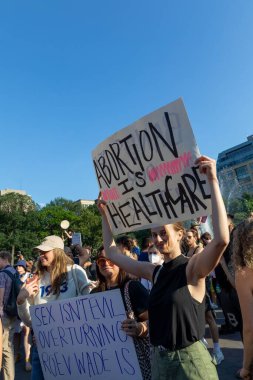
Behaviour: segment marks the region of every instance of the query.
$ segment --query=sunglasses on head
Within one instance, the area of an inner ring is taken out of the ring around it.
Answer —
[[[97,265],[100,266],[105,265],[107,263],[110,265],[114,265],[109,259],[102,257],[104,258],[100,257],[102,258],[98,258],[96,261]]]

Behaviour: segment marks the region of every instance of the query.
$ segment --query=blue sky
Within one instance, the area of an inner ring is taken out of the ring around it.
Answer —
[[[96,198],[98,190],[90,152],[101,142],[115,132],[156,109],[178,98],[183,98],[193,130],[201,152],[216,158],[219,152],[245,141],[253,132],[253,25],[252,21],[253,5],[252,0],[174,0],[127,0],[91,0],[8,0],[0,3],[0,123],[1,133],[0,166],[0,188],[25,189],[37,203],[44,204],[57,197],[61,196],[71,200]]]

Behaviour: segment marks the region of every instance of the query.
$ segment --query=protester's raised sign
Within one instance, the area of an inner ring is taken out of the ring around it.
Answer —
[[[72,238],[72,244],[74,245],[78,245],[82,246],[82,240],[81,233],[77,232],[78,233],[74,232]]]
[[[96,380],[110,380],[114,379],[131,380],[141,380],[142,378],[132,338],[128,337],[121,329],[121,323],[126,317],[120,290],[113,290],[89,295],[30,307],[32,322],[41,364],[45,380],[59,379],[64,380],[74,379],[79,380],[91,379]]]
[[[93,152],[93,161],[99,185],[103,199],[107,201],[107,208],[108,218],[114,234],[137,230],[188,219],[211,214],[210,192],[206,177],[200,174],[198,168],[194,163],[196,158],[200,155],[182,100],[180,99],[144,117],[130,126],[119,131],[99,145]]]

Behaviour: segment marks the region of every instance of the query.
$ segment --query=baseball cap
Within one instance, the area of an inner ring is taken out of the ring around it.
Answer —
[[[50,236],[48,236],[45,238],[44,239],[40,245],[34,248],[35,249],[42,251],[49,251],[55,248],[65,249],[64,248],[64,243],[62,239],[58,236],[52,235]]]
[[[24,260],[21,260],[17,261],[17,262],[14,266],[14,267],[21,266],[23,266],[26,270],[26,261]]]

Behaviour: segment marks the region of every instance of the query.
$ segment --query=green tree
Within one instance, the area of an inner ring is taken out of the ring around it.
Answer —
[[[38,237],[42,238],[49,235],[57,235],[62,236],[63,231],[60,226],[61,220],[69,220],[72,230],[74,228],[80,217],[72,211],[67,210],[60,206],[53,205],[49,204],[40,210],[38,214],[39,223],[40,227],[40,231],[38,231]]]
[[[57,197],[48,204],[47,206],[57,206],[67,211],[71,211],[79,215],[82,213],[82,206],[80,203],[71,201],[61,197]]]
[[[12,212],[24,213],[24,214],[30,211],[33,211],[38,207],[32,199],[32,198],[26,195],[22,195],[17,193],[9,193],[0,197],[0,210],[6,213],[14,213]]]
[[[250,215],[251,212],[253,212],[253,195],[246,193],[244,193],[241,197],[230,200],[228,206],[227,204],[227,209],[229,213],[234,215],[234,219],[235,225],[239,223]]]
[[[102,226],[101,217],[97,208],[96,205],[91,205],[83,208],[82,210],[79,221],[76,225],[75,231],[82,233],[82,238],[83,244],[92,246],[93,249],[96,250],[102,245]]]
[[[30,216],[37,212],[38,207],[32,200],[29,196],[22,195],[15,193],[10,193],[0,197],[0,222],[1,228],[0,239],[1,247],[6,249],[11,250],[13,259],[14,260],[15,249],[22,250],[24,242],[27,238],[26,234],[30,231],[34,231],[34,227],[29,225]],[[35,243],[36,235],[34,232],[30,235],[30,241]]]
[[[68,220],[70,223],[70,229],[75,232],[80,232],[82,237],[83,244],[92,246],[96,250],[102,243],[102,233],[101,218],[96,206],[92,205],[87,207],[83,207],[63,198],[56,198],[39,211],[38,219],[41,230],[37,235],[41,238],[54,234],[61,236],[63,232],[60,226],[61,220]]]

